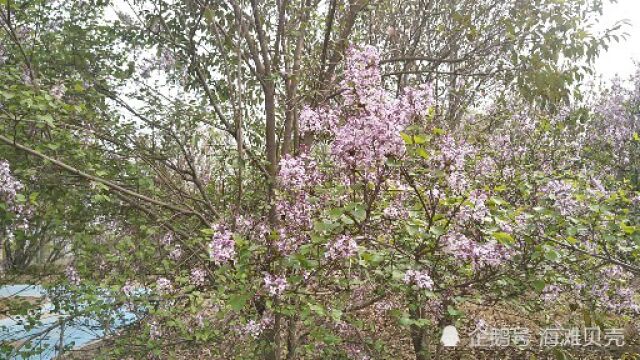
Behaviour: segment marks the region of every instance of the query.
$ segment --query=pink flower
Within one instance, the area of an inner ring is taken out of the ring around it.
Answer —
[[[232,237],[232,233],[223,226],[219,225],[213,229],[217,232],[213,235],[212,240],[208,245],[209,249],[209,254],[212,260],[218,265],[231,261],[235,258],[235,242]]]
[[[327,107],[321,107],[316,109],[312,109],[307,106],[305,106],[302,110],[299,116],[300,130],[303,133],[314,133],[318,134],[325,133],[331,133],[339,123],[339,114],[331,108]]]
[[[183,253],[181,248],[180,245],[176,245],[174,249],[169,253],[169,258],[174,261],[178,261],[182,255],[182,253]]]
[[[164,277],[159,277],[156,281],[156,289],[161,293],[168,293],[170,292],[174,289],[170,280]]]
[[[190,280],[193,285],[198,286],[202,286],[205,284],[206,280],[206,271],[203,269],[199,268],[195,268],[191,270],[190,276]]]
[[[350,236],[344,235],[340,235],[337,239],[333,241],[326,244],[326,250],[325,257],[330,260],[335,260],[352,257],[357,254],[358,245],[354,239]]]
[[[574,187],[569,183],[562,180],[551,180],[548,184],[541,189],[541,192],[551,200],[553,201],[553,206],[559,211],[561,215],[566,216],[575,215],[579,208],[579,205],[574,196]]]
[[[275,276],[267,273],[264,277],[264,287],[270,295],[277,297],[283,294],[287,288],[288,284],[285,277],[281,276]]]
[[[294,157],[288,154],[280,160],[280,169],[278,177],[280,182],[284,189],[289,190],[301,190],[305,188],[312,187],[320,182],[320,175],[316,168],[317,166],[315,161],[305,154]]]
[[[65,274],[67,278],[70,283],[76,286],[80,286],[81,280],[74,266],[70,265],[68,265],[65,270]]]
[[[415,284],[418,288],[431,290],[433,289],[434,283],[428,272],[426,271],[406,270],[404,277],[404,282],[407,284]]]

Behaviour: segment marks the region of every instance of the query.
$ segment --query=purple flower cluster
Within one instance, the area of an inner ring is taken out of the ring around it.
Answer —
[[[18,220],[22,221],[25,228],[27,219],[31,216],[32,209],[24,204],[18,203],[18,194],[24,189],[24,185],[17,179],[13,176],[8,162],[4,160],[0,160],[0,201],[5,202],[7,210],[15,214]]]
[[[461,221],[466,221],[473,220],[479,222],[483,222],[485,217],[490,213],[485,203],[487,199],[487,195],[481,191],[475,190],[470,193],[468,200],[472,205],[465,205],[461,207],[458,217]]]
[[[156,289],[161,293],[168,293],[172,292],[173,288],[173,286],[170,280],[164,277],[159,277],[156,281]]]
[[[134,293],[136,287],[133,284],[130,280],[127,280],[123,286],[122,286],[121,290],[126,297],[131,297]]]
[[[335,260],[347,258],[357,255],[358,246],[356,241],[350,236],[344,235],[340,235],[333,241],[326,244],[326,248],[325,257],[330,260]]]
[[[321,107],[314,109],[305,106],[302,110],[299,116],[300,130],[303,133],[312,133],[316,134],[331,133],[331,130],[338,126],[339,122],[339,114],[333,109],[329,107]]]
[[[166,246],[168,246],[172,244],[174,240],[174,236],[173,233],[169,232],[168,231],[160,240],[160,244]]]
[[[600,269],[601,276],[599,277],[600,281],[592,285],[590,289],[591,295],[598,299],[603,306],[608,310],[617,313],[631,312],[636,314],[640,313],[640,306],[635,298],[636,292],[630,284],[634,277],[633,275],[619,266],[611,266]]]
[[[236,218],[236,226],[235,231],[240,234],[246,237],[254,240],[259,243],[265,243],[265,242],[270,231],[269,227],[266,222],[266,219],[257,219],[241,215]]]
[[[339,162],[339,164],[348,168],[360,167],[369,168],[375,167],[380,164],[388,157],[401,157],[404,153],[405,147],[404,142],[400,136],[400,132],[404,128],[404,124],[395,123],[389,119],[373,114],[363,114],[359,116],[350,118],[348,122],[341,127],[336,132],[334,141],[332,144],[332,153]]]
[[[476,149],[469,144],[463,141],[454,139],[454,137],[450,135],[444,135],[439,142],[440,154],[433,159],[438,168],[443,170],[447,169],[453,172],[458,172],[463,171],[467,160],[476,153]]]
[[[469,181],[465,171],[465,166],[468,160],[476,154],[477,150],[473,146],[462,140],[456,140],[452,135],[445,135],[438,141],[439,153],[433,157],[432,162],[435,168],[446,171],[447,173],[447,185],[454,194],[461,194],[466,192],[469,186]]]
[[[174,261],[178,261],[181,257],[183,253],[183,252],[180,245],[178,244],[171,250],[169,254],[169,258]]]
[[[212,237],[212,241],[208,244],[210,258],[216,265],[220,265],[235,259],[235,242],[233,238],[233,234],[222,225],[219,225],[214,228],[215,232]]]
[[[428,271],[406,270],[404,277],[404,282],[407,284],[415,284],[418,288],[430,290],[433,289],[434,283]]]
[[[303,192],[293,194],[289,198],[280,200],[276,205],[276,210],[282,220],[282,225],[278,230],[279,238],[276,244],[279,251],[283,254],[289,254],[297,250],[303,244],[307,243],[309,239],[308,231],[312,228],[313,223],[312,218],[312,214],[316,207],[309,202],[309,195]]]
[[[378,50],[372,46],[366,46],[362,48],[351,47],[348,51],[346,65],[342,87],[349,90],[343,95],[346,107],[357,106],[362,106],[372,108],[378,107],[384,102],[386,93],[381,87],[382,79],[379,65],[380,61],[380,55]]]
[[[81,281],[80,277],[76,269],[73,265],[68,265],[65,269],[65,274],[69,283],[74,284],[72,285],[79,286],[81,282]]]
[[[513,251],[494,240],[490,240],[481,244],[476,243],[473,250],[474,268],[481,268],[487,266],[498,266],[509,260],[513,255]]]
[[[259,321],[254,320],[250,320],[244,325],[236,328],[236,332],[242,336],[250,336],[254,338],[258,338],[262,333],[263,331],[272,327],[274,321],[272,313],[265,313]]]
[[[513,251],[494,240],[490,240],[484,243],[479,243],[456,231],[451,231],[442,237],[444,245],[444,251],[457,259],[464,261],[470,261],[475,269],[479,269],[488,266],[498,266],[502,264],[513,256]]]
[[[261,334],[264,329],[261,324],[261,323],[254,320],[249,320],[244,326],[238,329],[238,333],[239,333],[244,336],[251,336],[254,338],[258,338]]]
[[[379,64],[380,59],[378,51],[372,46],[361,48],[350,48],[348,52],[344,79],[341,83],[344,105],[340,114],[327,108],[310,109],[306,107],[300,116],[303,129],[317,133],[327,133],[333,136],[331,152],[340,167],[351,169],[357,167],[367,169],[375,168],[384,162],[387,157],[401,157],[404,153],[405,147],[400,132],[417,116],[424,116],[433,101],[432,89],[427,86],[416,89],[409,89],[398,99],[383,88]]]
[[[205,284],[206,280],[206,271],[203,269],[199,268],[195,268],[191,270],[190,277],[190,282],[195,286],[202,286]]]
[[[574,188],[570,183],[560,180],[552,180],[545,186],[540,191],[553,201],[553,205],[556,210],[560,212],[561,215],[566,216],[574,215],[580,207],[574,196]]]
[[[300,190],[311,187],[317,184],[321,181],[321,176],[317,169],[317,163],[304,153],[296,157],[289,155],[287,155],[280,160],[280,169],[278,177],[281,185],[288,190]]]
[[[58,100],[62,100],[66,92],[66,88],[64,84],[53,85],[50,91],[51,96],[54,98]]]
[[[386,218],[394,220],[405,219],[409,216],[409,212],[401,201],[395,201],[388,205],[383,211],[383,214]]]
[[[264,281],[264,289],[272,296],[278,297],[284,293],[288,286],[287,279],[283,276],[275,276],[271,274],[266,273],[263,279]]]

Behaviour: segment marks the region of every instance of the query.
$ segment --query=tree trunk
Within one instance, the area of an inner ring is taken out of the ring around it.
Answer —
[[[273,202],[278,161],[277,156],[276,130],[275,101],[275,88],[272,80],[267,78],[263,87],[265,99],[266,131],[266,153],[268,164],[267,169],[269,173],[268,198],[270,204],[269,219],[271,226],[276,225],[277,221],[275,209]]]
[[[276,227],[278,222],[274,198],[278,163],[277,154],[278,146],[276,140],[275,91],[275,87],[272,80],[267,76],[264,81],[263,89],[265,98],[265,104],[266,126],[265,132],[266,138],[266,153],[268,164],[267,169],[269,174],[268,189],[267,195],[269,206],[269,223],[272,228]],[[265,339],[269,342],[268,349],[264,355],[265,360],[282,360],[281,346],[279,334],[281,320],[281,316],[276,313],[275,318],[274,329],[265,333]]]
[[[429,351],[429,347],[428,334],[426,329],[422,327],[412,326],[411,329],[411,335],[412,343],[414,350],[416,360],[431,360],[431,355]]]

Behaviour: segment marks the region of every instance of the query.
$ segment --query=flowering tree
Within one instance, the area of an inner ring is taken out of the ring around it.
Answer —
[[[597,111],[568,110],[552,116],[524,106],[495,109],[469,118],[464,126],[448,129],[433,116],[430,87],[406,90],[398,99],[382,88],[377,49],[370,47],[349,50],[340,101],[330,106],[304,109],[300,116],[302,132],[313,132],[317,143],[301,153],[284,157],[280,162],[276,195],[277,227],[270,227],[267,215],[226,219],[188,241],[206,248],[187,257],[173,239],[180,234],[169,232],[158,240],[168,257],[161,265],[168,271],[151,286],[163,300],[151,313],[150,336],[159,345],[177,336],[217,344],[207,352],[222,358],[243,353],[250,357],[270,346],[281,346],[281,356],[289,357],[380,358],[396,356],[382,331],[387,325],[410,340],[417,360],[438,357],[437,334],[445,325],[464,321],[470,304],[500,306],[515,302],[532,309],[542,309],[557,301],[601,318],[604,313],[637,318],[639,307],[631,281],[638,272],[638,199],[637,183],[629,182],[630,171],[600,173],[602,154],[593,151],[605,141],[617,144],[609,133],[595,132],[607,120]],[[616,151],[637,155],[638,146],[636,121]],[[619,119],[638,116],[634,95],[618,99],[625,110]],[[146,304],[144,299],[124,293],[126,300]],[[374,313],[381,317],[372,324],[361,319]],[[490,124],[492,131],[476,131]]]

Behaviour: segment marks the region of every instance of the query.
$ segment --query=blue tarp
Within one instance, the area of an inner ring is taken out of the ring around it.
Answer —
[[[100,339],[112,332],[136,321],[138,316],[123,307],[114,310],[108,318],[108,330],[98,319],[94,319],[84,316],[72,316],[63,312],[56,312],[50,302],[45,302],[40,310],[44,316],[32,329],[28,327],[24,318],[11,317],[0,320],[0,343],[7,343],[18,342],[28,340],[33,348],[42,350],[39,354],[27,356],[18,354],[14,354],[10,359],[39,360],[51,360],[58,354],[57,348],[61,341],[61,331],[62,335],[62,343],[74,349],[79,349],[90,343]],[[42,287],[35,285],[9,285],[0,287],[0,298],[17,297],[44,297],[48,293]]]

